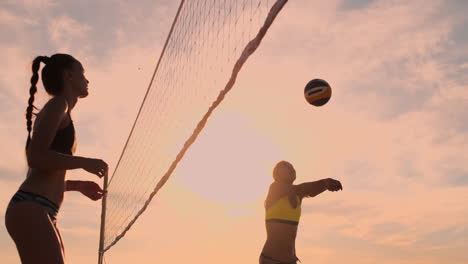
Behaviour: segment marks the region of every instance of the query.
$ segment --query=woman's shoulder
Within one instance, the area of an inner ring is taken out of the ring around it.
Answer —
[[[293,192],[293,185],[275,182],[271,184],[269,190],[269,196],[271,197],[280,198],[280,197],[289,195],[292,190]]]
[[[43,121],[40,120],[43,120],[45,116],[48,116],[44,119],[50,119],[51,116],[56,116],[59,120],[63,120],[63,115],[64,117],[68,110],[68,104],[65,98],[64,98],[60,96],[56,96],[48,100],[40,111],[36,114],[36,118],[35,125],[36,128],[38,122],[39,123]]]
[[[64,97],[60,96],[55,96],[47,101],[40,111],[38,112],[37,116],[39,117],[40,115],[53,113],[60,114],[66,113],[68,110],[68,103]]]
[[[60,112],[67,112],[68,110],[68,103],[66,99],[64,97],[60,96],[56,96],[52,98],[44,105],[43,109],[48,109]]]
[[[290,190],[290,189],[294,188],[294,185],[285,183],[278,182],[274,182],[270,185],[270,189],[286,190]]]
[[[281,199],[288,199],[289,201],[293,200],[291,203],[295,209],[297,205],[296,197],[297,197],[295,186],[296,185],[281,183],[275,182],[270,185],[270,187],[269,192],[267,196],[267,198],[265,202],[265,207],[268,208]]]

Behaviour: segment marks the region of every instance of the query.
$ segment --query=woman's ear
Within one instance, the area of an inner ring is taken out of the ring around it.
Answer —
[[[73,74],[71,70],[65,69],[62,72],[62,76],[64,81],[70,81],[72,80]]]

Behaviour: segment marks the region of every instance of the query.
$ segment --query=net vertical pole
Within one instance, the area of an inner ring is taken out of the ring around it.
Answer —
[[[104,244],[104,235],[105,225],[106,207],[107,195],[108,179],[108,175],[107,173],[104,177],[104,183],[103,187],[104,193],[102,200],[101,222],[100,233],[99,247],[98,256],[98,264],[102,264],[103,263],[103,259],[104,251],[103,252]]]

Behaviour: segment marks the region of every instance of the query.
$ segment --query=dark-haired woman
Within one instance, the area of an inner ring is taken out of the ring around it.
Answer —
[[[295,242],[301,210],[302,199],[306,197],[313,197],[327,190],[332,191],[342,190],[341,182],[333,179],[324,179],[317,181],[304,183],[297,185],[292,184],[296,178],[296,172],[293,166],[287,161],[281,161],[275,167],[273,171],[274,182],[270,186],[268,194],[265,201],[267,238],[260,256],[260,264],[295,264],[299,260],[296,255],[295,248]]]
[[[56,54],[50,57],[40,56],[35,58],[32,64],[33,75],[31,79],[30,97],[26,114],[28,135],[26,145],[26,155],[29,168],[26,178],[10,201],[5,216],[5,224],[10,235],[16,244],[22,263],[44,263],[51,264],[64,263],[64,246],[56,222],[57,214],[62,203],[65,191],[78,191],[93,200],[99,200],[103,195],[103,190],[93,181],[71,181],[65,179],[66,171],[73,169],[83,169],[100,177],[107,175],[108,167],[106,163],[99,159],[86,158],[73,155],[75,148],[75,131],[70,112],[74,109],[78,99],[88,96],[88,81],[84,75],[84,70],[80,62],[70,55],[64,54]],[[33,125],[32,120],[36,87],[39,77],[38,73],[41,62],[45,64],[41,73],[42,82],[47,92],[52,97],[37,114]]]

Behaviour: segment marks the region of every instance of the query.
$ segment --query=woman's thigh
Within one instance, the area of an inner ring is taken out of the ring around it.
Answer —
[[[21,260],[23,264],[36,263],[41,263],[60,264],[64,263],[64,259],[61,242],[57,231],[54,225],[46,211],[42,206],[34,202],[28,201],[22,201],[15,204],[8,209],[5,218],[5,223],[8,231],[15,243],[19,253]]]

